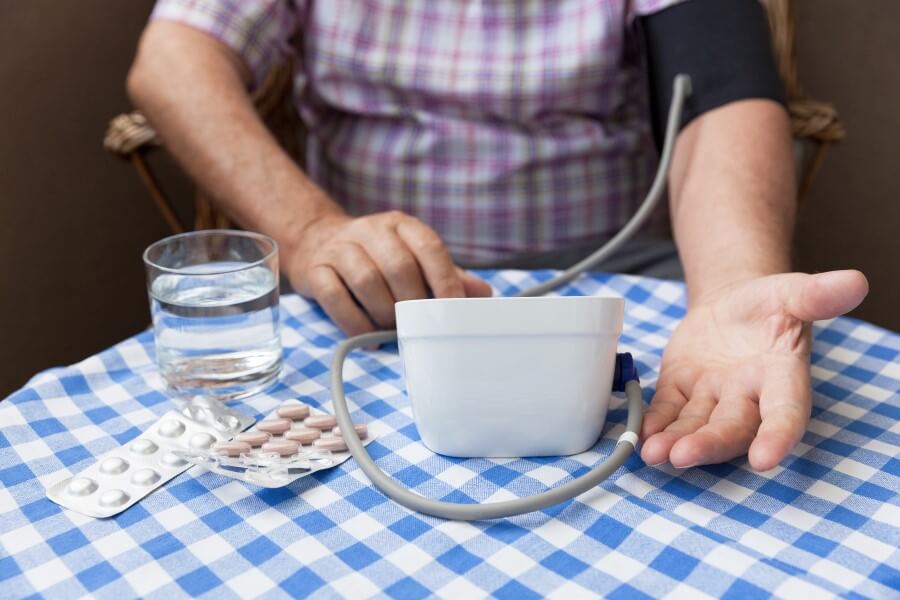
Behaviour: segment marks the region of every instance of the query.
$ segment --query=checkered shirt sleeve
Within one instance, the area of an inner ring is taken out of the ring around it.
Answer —
[[[209,34],[235,51],[244,61],[252,76],[251,86],[255,88],[261,84],[271,67],[293,54],[290,39],[298,25],[298,6],[290,0],[158,0],[151,16],[151,21],[175,21],[192,27]]]

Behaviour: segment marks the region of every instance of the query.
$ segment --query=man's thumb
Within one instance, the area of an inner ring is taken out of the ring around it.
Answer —
[[[788,279],[782,293],[788,313],[805,322],[834,318],[855,309],[863,300],[869,291],[868,281],[861,271],[853,270],[840,270],[811,275],[799,274]]]

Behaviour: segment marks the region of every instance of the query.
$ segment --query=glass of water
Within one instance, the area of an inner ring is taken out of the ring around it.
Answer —
[[[144,253],[158,365],[165,381],[176,394],[188,397],[199,394],[226,400],[246,397],[264,390],[277,379],[283,363],[279,325],[278,249],[275,241],[261,234],[232,230],[206,230],[172,236],[150,245]]]

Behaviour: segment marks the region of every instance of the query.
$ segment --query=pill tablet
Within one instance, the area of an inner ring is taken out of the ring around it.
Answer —
[[[301,404],[290,404],[278,408],[276,413],[279,417],[286,418],[297,421],[304,419],[310,415],[310,410],[309,406]]]
[[[232,415],[224,415],[217,418],[216,421],[220,426],[224,428],[228,431],[237,431],[241,429],[241,425],[240,420],[236,417]]]
[[[140,439],[131,444],[130,449],[134,453],[144,455],[154,454],[158,449],[157,444],[148,439]]]
[[[173,453],[169,452],[164,455],[161,459],[162,464],[168,467],[173,468],[179,468],[187,464],[187,461]]]
[[[113,507],[120,506],[128,502],[130,498],[128,494],[119,489],[111,489],[101,494],[99,501],[100,505],[107,507]]]
[[[329,430],[336,426],[336,418],[332,415],[313,415],[306,418],[303,422],[306,427],[324,430]]]
[[[162,422],[157,430],[160,435],[167,438],[174,438],[183,434],[185,430],[185,425],[181,422],[173,419],[169,419]]]
[[[315,448],[333,451],[347,451],[347,446],[344,440],[340,437],[330,437],[328,438],[321,438],[315,441],[313,445]]]
[[[277,435],[283,433],[291,428],[293,422],[289,419],[283,418],[273,419],[264,420],[258,423],[256,428],[261,431]]]
[[[110,475],[119,474],[125,472],[129,467],[129,463],[125,460],[119,457],[111,457],[104,460],[100,465],[99,469],[102,473]]]
[[[134,484],[144,486],[152,485],[160,480],[160,475],[155,470],[148,468],[144,468],[136,471],[132,474],[131,481]]]
[[[305,428],[300,428],[289,431],[284,434],[285,439],[297,442],[301,444],[310,444],[321,437],[321,431],[317,429]]]
[[[220,442],[215,444],[212,449],[213,453],[224,456],[235,457],[251,452],[251,446],[249,443],[238,441],[229,441],[227,442]]]
[[[197,396],[192,397],[189,407],[196,406],[208,408],[215,408],[219,401],[209,397],[200,395],[195,395]]]
[[[204,449],[208,448],[215,442],[215,438],[211,434],[203,432],[205,433],[197,433],[192,436],[190,440],[190,446],[194,448]]]
[[[253,447],[258,447],[271,440],[271,435],[268,433],[260,431],[255,431],[249,432],[242,433],[236,436],[234,440],[246,443]]]
[[[96,482],[86,477],[76,477],[71,480],[66,489],[69,494],[76,496],[86,496],[91,494],[96,491],[98,486]]]
[[[368,438],[368,432],[366,424],[355,424],[354,429],[361,440]],[[339,436],[341,435],[339,426],[333,430],[334,435]]]
[[[267,453],[273,453],[283,457],[292,455],[297,453],[299,446],[296,442],[285,440],[281,441],[272,441],[262,444],[261,451]]]

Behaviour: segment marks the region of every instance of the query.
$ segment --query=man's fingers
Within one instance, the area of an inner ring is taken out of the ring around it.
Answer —
[[[762,421],[757,434],[749,450],[749,462],[754,469],[764,471],[775,467],[793,448],[802,437],[809,419],[811,408],[811,390],[806,364],[798,357],[793,369],[783,371],[781,376],[770,376],[765,383],[760,398],[760,413]]]
[[[861,272],[854,270],[842,270],[810,275],[797,273],[782,276],[779,292],[788,313],[796,318],[806,322],[832,318],[845,314],[859,305],[868,293],[868,282]]]
[[[308,275],[311,290],[313,295],[328,315],[347,336],[352,336],[374,331],[375,327],[359,306],[355,302],[341,279],[332,268],[325,266],[319,266],[312,269]]]
[[[683,406],[676,419],[672,422],[662,431],[650,437],[645,443],[642,449],[642,457],[646,451],[647,459],[653,461],[648,463],[652,465],[661,463],[671,459],[671,450],[684,436],[688,436],[707,424],[708,420],[716,405],[716,397],[708,386],[696,386],[691,396],[687,403]]]
[[[333,266],[360,305],[364,308],[373,322],[381,328],[391,328],[395,322],[394,298],[377,266],[362,247],[356,244],[346,244],[341,247],[341,252],[335,256]]]
[[[666,379],[664,375],[660,380],[650,406],[644,415],[642,426],[641,437],[644,441],[641,450],[641,457],[648,465],[657,465],[667,461],[669,450],[677,437],[673,434],[663,434],[663,430],[673,422],[686,404],[688,400],[672,379]]]
[[[494,294],[491,286],[487,282],[472,274],[467,272],[456,266],[457,273],[463,285],[466,297],[490,297]]]
[[[687,402],[687,398],[682,393],[673,383],[658,385],[650,406],[645,413],[643,419],[641,437],[645,439],[663,430],[673,422]]]
[[[465,291],[463,283],[449,254],[439,236],[429,227],[415,220],[404,220],[397,224],[396,232],[416,258],[434,298],[452,298],[465,296]]]
[[[719,399],[709,418],[709,422],[690,434],[683,437],[674,444],[670,452],[670,463],[677,468],[685,468],[701,464],[720,463],[745,454],[759,426],[760,420],[758,406],[753,399],[745,395],[729,394]]]
[[[662,370],[651,405],[644,415],[642,430],[642,440],[663,430],[676,419],[688,400],[688,396],[692,391],[700,375],[700,371],[692,366],[679,364],[679,365],[665,365]]]
[[[426,298],[428,294],[423,273],[416,258],[408,247],[394,230],[386,230],[379,233],[378,239],[367,246],[369,253],[383,275],[396,301]]]
[[[678,415],[677,419],[665,428],[665,432],[675,433],[680,437],[694,432],[709,422],[710,417],[717,405],[717,398],[713,390],[708,387],[703,387],[697,386],[691,396]]]

